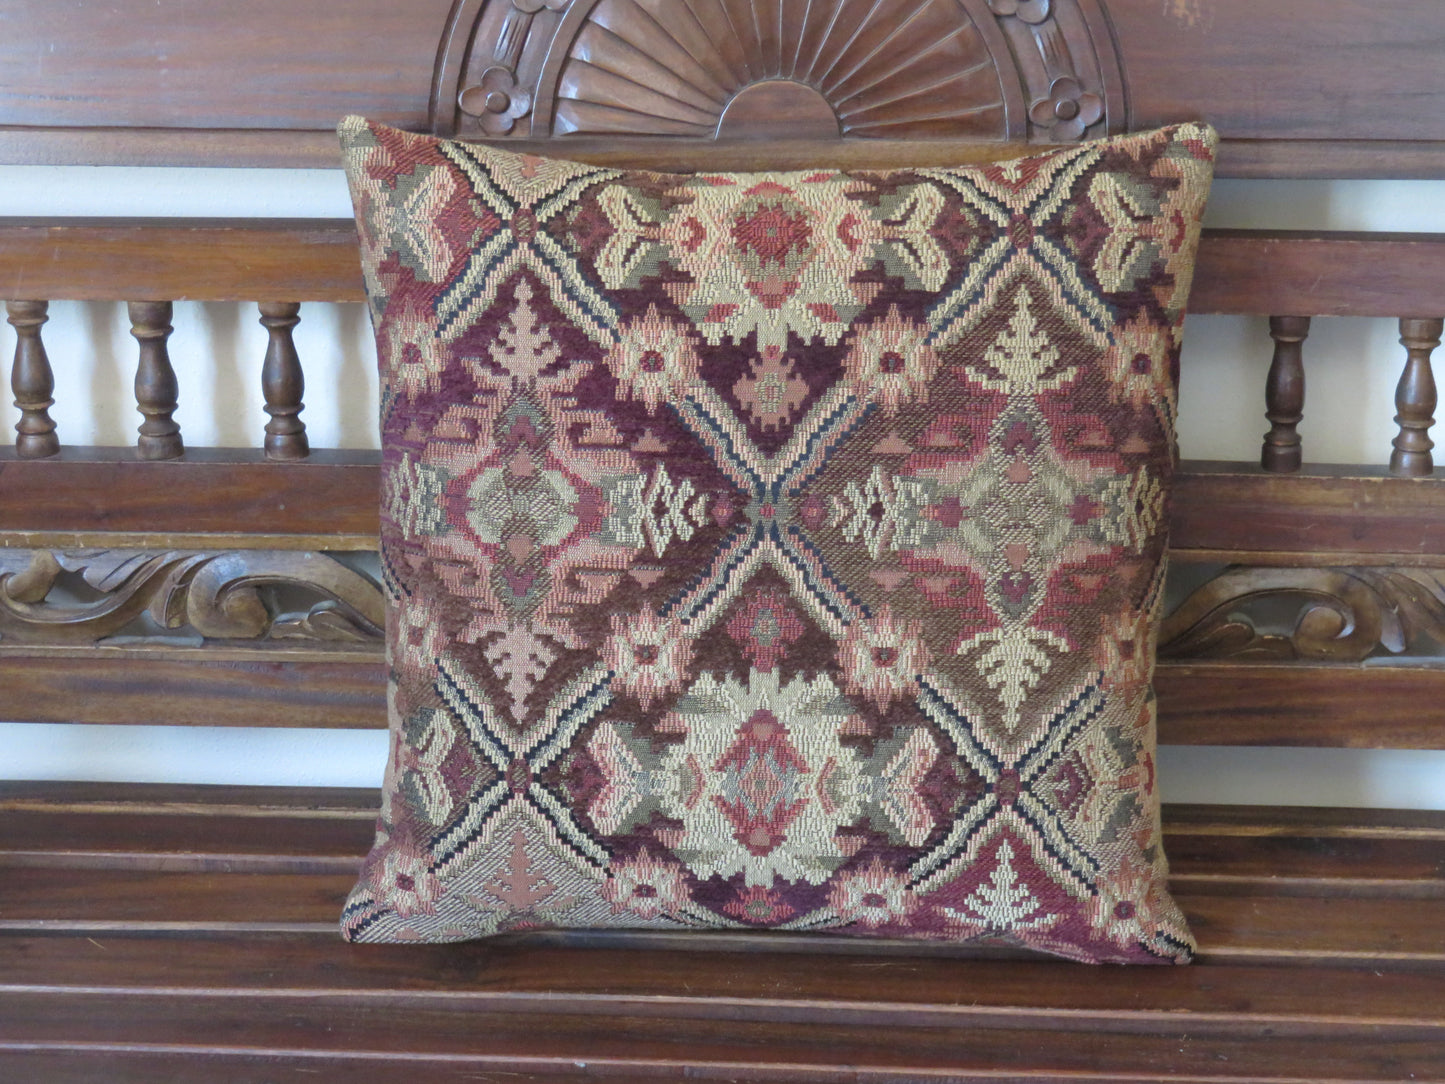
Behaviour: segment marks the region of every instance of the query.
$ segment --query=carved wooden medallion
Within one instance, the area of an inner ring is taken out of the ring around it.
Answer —
[[[1123,89],[1116,49],[1098,0],[464,0],[456,5],[439,54],[433,93],[433,131],[475,138],[542,138],[573,135],[673,136],[699,139],[792,137],[951,138],[993,141],[1067,142],[1123,128]]]

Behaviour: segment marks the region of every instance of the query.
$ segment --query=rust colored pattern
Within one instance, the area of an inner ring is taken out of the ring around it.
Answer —
[[[1165,886],[1154,777],[1153,651],[1159,613],[1180,327],[1212,164],[1214,132],[1191,124],[978,168],[675,175],[620,171],[416,136],[351,118],[342,129],[383,373],[382,555],[389,610],[392,750],[377,840],[342,920],[351,940],[457,940],[537,926],[783,930],[1016,944],[1091,961],[1187,961],[1194,943]]]

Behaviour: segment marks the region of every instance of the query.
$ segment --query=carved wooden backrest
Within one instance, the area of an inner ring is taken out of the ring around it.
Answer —
[[[10,5],[0,49],[0,161],[335,165],[334,123],[348,112],[414,130],[511,140],[669,137],[675,140],[828,138],[1056,142],[1204,117],[1221,130],[1221,175],[1445,176],[1445,14],[1437,0],[1400,0],[1364,7],[1355,0],[1314,0],[1307,5],[1238,0],[347,0],[257,0],[243,5],[199,0],[113,0],[77,18],[63,5]]]
[[[265,0],[284,15],[288,34],[247,37],[253,7],[188,1],[193,19],[165,21],[147,0],[116,0],[84,28],[51,5],[23,5],[0,47],[0,159],[334,165],[336,117],[357,110],[412,128],[524,144],[585,159],[667,168],[958,161],[1008,144],[1069,141],[1199,115],[1224,130],[1224,172],[1320,175],[1445,175],[1445,12],[1436,0],[1397,0],[1387,7],[1318,0],[1308,10],[1243,0],[354,0]],[[376,537],[376,456],[310,449],[301,409],[304,379],[292,336],[302,302],[361,300],[351,223],[29,223],[0,221],[0,290],[17,337],[11,380],[20,416],[14,448],[0,449],[0,683],[17,715],[38,720],[383,726],[377,585],[316,550],[365,549]],[[1184,464],[1172,518],[1178,565],[1220,564],[1169,621],[1160,676],[1161,732],[1171,742],[1445,747],[1430,709],[1445,693],[1445,665],[1369,665],[1445,651],[1445,500],[1433,475],[1431,359],[1445,307],[1445,239],[1432,236],[1328,236],[1227,231],[1205,236],[1192,310],[1271,316],[1263,464]],[[1311,471],[1299,433],[1311,316],[1396,316],[1407,355],[1397,398],[1399,434],[1374,467]],[[270,418],[253,451],[188,448],[174,419],[179,386],[167,352],[174,298],[259,301],[258,389]],[[65,447],[48,412],[57,389],[42,340],[47,298],[126,300],[137,345],[135,399],[143,420],[134,449]],[[198,642],[156,650],[113,643],[141,614]],[[102,40],[118,26],[143,35],[155,63],[128,62]],[[301,599],[294,614],[276,609],[276,586]],[[46,66],[29,63],[38,44],[57,46]]]
[[[433,96],[435,132],[476,138],[605,135],[747,138],[870,137],[1062,142],[1119,130],[1125,122],[1119,60],[1104,14],[1095,0],[614,0],[470,0],[457,6],[446,33]]]

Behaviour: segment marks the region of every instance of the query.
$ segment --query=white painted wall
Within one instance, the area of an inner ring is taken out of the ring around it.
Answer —
[[[45,725],[17,721],[0,724],[0,778],[172,781],[374,786],[381,778],[387,736],[378,732]],[[120,167],[0,167],[0,215],[334,217],[351,213],[340,172],[320,170],[158,170]],[[1160,751],[1161,786],[1167,800],[1445,808],[1445,752],[1168,748]],[[1393,434],[1393,390],[1403,358],[1393,320],[1319,319],[1305,348],[1310,387],[1303,432],[1307,459],[1317,462],[1385,462]],[[179,304],[170,349],[182,388],[177,418],[190,445],[254,446],[265,422],[258,387],[265,335],[252,305]],[[1264,320],[1193,316],[1188,323],[1181,388],[1180,448],[1186,458],[1254,459],[1262,432],[1263,383],[1271,349]],[[57,380],[55,416],[62,440],[70,444],[129,444],[139,421],[130,391],[135,355],[123,304],[54,303],[44,336]],[[1207,219],[1211,226],[1445,231],[1445,182],[1299,182],[1218,181]],[[314,447],[375,447],[375,353],[361,305],[304,306],[296,337],[308,381],[306,418]],[[16,416],[6,403],[0,421],[8,428]],[[0,688],[0,720],[6,717],[4,690]]]

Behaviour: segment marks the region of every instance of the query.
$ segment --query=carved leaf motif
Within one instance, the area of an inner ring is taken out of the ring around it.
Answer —
[[[1397,620],[1382,630],[1381,645],[1392,653],[1434,653],[1445,646],[1445,575],[1434,570],[1413,568],[1387,569],[1359,568],[1354,572],[1386,601]]]
[[[59,566],[67,571],[80,573],[87,584],[99,591],[109,592],[118,588],[128,579],[150,565],[164,561],[166,556],[146,551],[107,549],[92,549],[60,552],[54,555]]]
[[[317,640],[335,642],[365,643],[374,641],[378,635],[377,627],[363,618],[359,620],[351,609],[333,601],[320,602],[304,614],[290,614],[278,617],[273,621],[270,635],[271,639]]]
[[[100,549],[95,550],[10,552],[0,559],[0,637],[17,644],[94,644],[130,630],[145,612],[163,629],[189,630],[205,638],[243,639],[300,638],[326,641],[381,642],[385,618],[380,588],[374,581],[326,554],[279,551],[144,551]],[[306,611],[280,613],[275,598],[305,599]]]
[[[204,562],[196,571],[186,593],[186,612],[188,623],[206,637],[256,637],[264,634],[271,618],[256,592],[261,586],[302,587],[321,594],[348,610],[377,636],[383,632],[385,620],[384,605],[375,583],[330,557],[315,553],[241,551],[218,554]]]
[[[1439,655],[1445,646],[1445,574],[1427,568],[1270,568],[1230,567],[1194,591],[1167,618],[1160,633],[1160,658],[1248,658],[1264,660],[1319,660],[1357,663],[1381,655]]]
[[[13,643],[89,643],[117,633],[141,614],[155,593],[156,579],[164,574],[178,555],[167,553],[143,553],[138,563],[111,551],[76,551],[70,552],[32,551],[26,571],[0,577],[0,636]],[[94,567],[94,582],[111,585],[95,599],[77,601],[72,598],[51,597],[69,572],[85,584],[85,571]]]
[[[36,551],[22,567],[17,559],[24,554],[12,553],[0,554],[0,560],[11,558],[5,564],[13,563],[15,567],[0,578],[0,596],[16,603],[28,604],[39,603],[45,598],[60,572],[60,565],[48,551]]]

